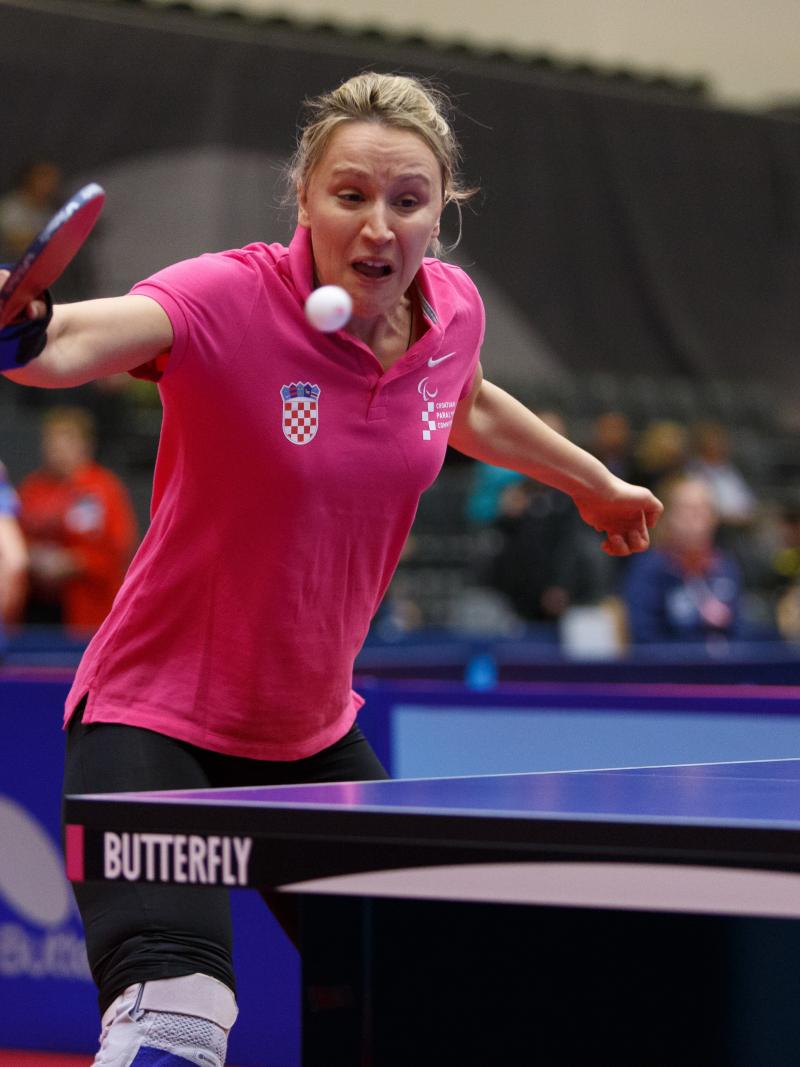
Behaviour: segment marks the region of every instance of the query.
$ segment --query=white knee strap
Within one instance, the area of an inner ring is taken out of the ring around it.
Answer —
[[[233,992],[219,980],[200,973],[190,975],[168,979],[154,980],[130,986],[116,999],[104,1014],[102,1022],[104,1028],[112,1022],[124,1002],[124,1009],[135,1016],[142,1011],[157,1011],[195,1016],[211,1021],[226,1031],[230,1030],[239,1014]]]
[[[138,1007],[142,1010],[157,1011],[197,1016],[215,1023],[227,1032],[231,1029],[238,1015],[238,1010],[233,992],[220,981],[204,974],[197,973],[177,978],[149,981],[145,983]]]

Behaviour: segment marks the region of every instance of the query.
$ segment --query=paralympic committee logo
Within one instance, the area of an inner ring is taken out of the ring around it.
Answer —
[[[18,977],[75,979],[91,981],[83,938],[60,851],[40,823],[24,808],[7,796],[0,796],[0,886],[0,980]],[[6,910],[11,913],[9,921],[4,914]]]
[[[456,401],[438,401],[438,387],[434,388],[429,384],[429,376],[425,376],[418,383],[417,391],[422,398],[424,405],[421,412],[422,432],[422,440],[431,441],[433,432],[437,430],[444,430],[449,431],[455,411]],[[449,354],[441,359],[449,358]]]
[[[319,398],[321,390],[318,385],[300,382],[282,386],[280,391],[283,402],[282,411],[282,427],[284,435],[293,445],[304,445],[310,443],[316,435],[319,423]]]

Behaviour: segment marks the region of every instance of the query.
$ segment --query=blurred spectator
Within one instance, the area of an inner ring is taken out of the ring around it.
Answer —
[[[42,159],[28,163],[20,173],[12,189],[0,199],[0,262],[14,262],[24,251],[59,206],[62,176],[59,168],[53,161]]]
[[[768,573],[763,583],[773,599],[776,625],[781,637],[792,642],[800,642],[800,503],[789,503],[782,508],[777,522],[777,539],[770,556]]]
[[[28,555],[23,535],[18,522],[19,500],[10,483],[4,466],[0,462],[0,642],[2,638],[3,624],[17,619],[24,600]]]
[[[629,418],[621,411],[606,411],[597,416],[592,425],[588,450],[605,464],[615,475],[629,481],[634,474],[633,453],[633,437]]]
[[[526,477],[518,472],[476,461],[473,466],[473,476],[466,503],[466,517],[472,523],[479,526],[492,524],[501,516],[503,498],[507,488],[527,482]],[[565,422],[557,411],[545,410],[537,413],[539,418],[562,435],[566,433]]]
[[[606,569],[609,565],[599,552],[593,534],[584,527],[572,502],[565,494],[531,481],[508,487],[502,498],[501,515],[493,526],[499,536],[496,547],[484,570],[484,579],[488,585],[505,595],[518,616],[529,621],[557,620],[569,606],[596,602],[607,593]]]
[[[794,643],[800,643],[800,584],[795,584],[786,590],[779,599],[776,606],[776,623],[780,636],[787,641]]]
[[[791,585],[800,584],[800,503],[785,505],[780,512],[778,538],[771,560],[772,584],[783,589]]]
[[[759,500],[740,470],[731,458],[731,438],[728,430],[721,422],[709,420],[699,422],[692,427],[692,449],[686,470],[704,479],[710,487],[715,501],[719,522],[716,538],[718,545],[735,556],[742,571],[745,587],[755,588],[762,583],[765,562],[756,524],[759,514]]]
[[[721,423],[714,421],[702,421],[693,426],[693,446],[687,467],[690,472],[701,477],[708,482],[712,490],[721,526],[737,526],[748,525],[754,520],[758,503],[756,495],[731,457],[731,441],[728,429]]]
[[[473,467],[472,483],[469,490],[466,503],[466,518],[475,525],[486,525],[493,522],[499,517],[503,493],[508,487],[523,482],[525,477],[517,472],[493,466],[476,460]]]
[[[413,533],[406,540],[399,558],[400,566],[380,603],[371,623],[371,633],[385,639],[396,639],[421,627],[424,622],[424,615],[421,607],[415,600],[402,565],[415,555],[416,543]]]
[[[631,474],[631,479],[634,483],[644,485],[652,490],[661,482],[684,471],[688,460],[688,434],[686,428],[680,423],[670,420],[655,420],[647,424],[637,440],[634,452],[634,468]]]
[[[596,537],[581,520],[570,498],[557,490],[529,479],[524,479],[507,485],[500,496],[498,514],[493,526],[497,536],[489,558],[484,563],[481,577],[484,583],[504,595],[518,617],[527,621],[556,621],[571,605],[595,603],[607,593],[609,560],[597,551]],[[563,420],[556,412],[544,412],[539,416],[558,432],[567,433]]]
[[[740,636],[742,584],[738,565],[734,558],[715,544],[718,518],[711,490],[705,480],[684,474],[658,488],[665,510],[650,551],[630,560],[625,572],[622,588],[630,640],[635,643],[679,641],[709,641]]]
[[[94,425],[90,414],[81,408],[54,408],[42,418],[42,468],[25,479],[20,486],[21,522],[30,550],[30,587],[24,620],[33,623],[61,623],[80,630],[94,630],[106,617],[130,561],[136,540],[136,523],[128,492],[120,480],[109,470],[94,462]]]

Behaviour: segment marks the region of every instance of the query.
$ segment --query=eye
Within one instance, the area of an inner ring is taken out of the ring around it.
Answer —
[[[337,199],[345,203],[360,203],[363,199],[362,194],[354,190],[345,190],[337,193]]]
[[[412,210],[418,206],[419,201],[415,196],[407,195],[397,199],[396,204],[402,210]]]

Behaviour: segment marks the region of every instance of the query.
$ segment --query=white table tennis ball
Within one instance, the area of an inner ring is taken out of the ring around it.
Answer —
[[[352,300],[348,293],[341,287],[334,285],[324,285],[314,290],[308,298],[305,304],[305,314],[310,323],[317,329],[323,332],[333,332],[343,327],[349,320],[352,313]]]

